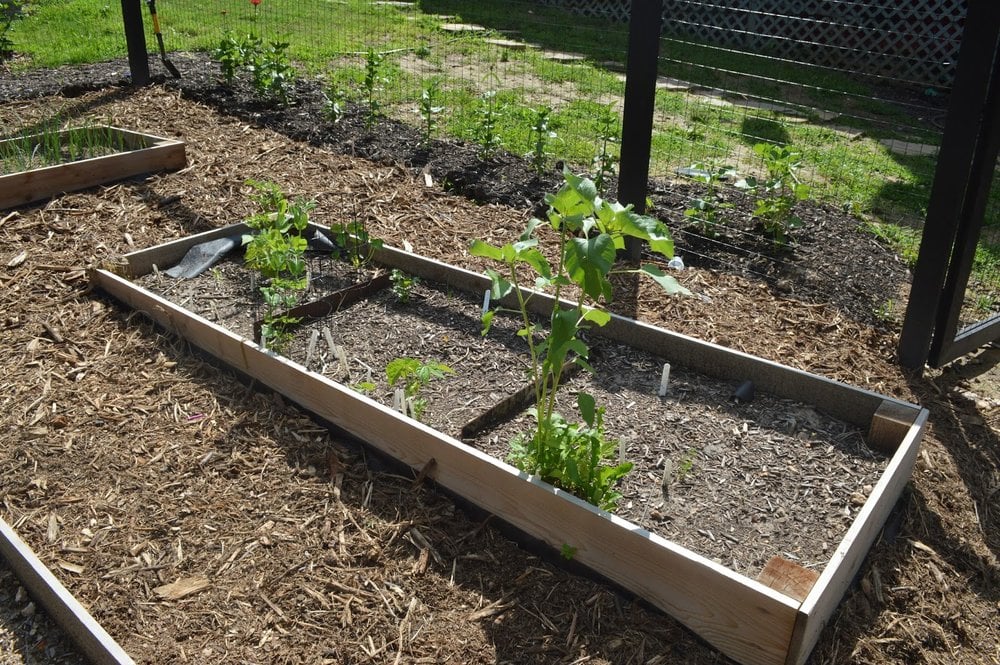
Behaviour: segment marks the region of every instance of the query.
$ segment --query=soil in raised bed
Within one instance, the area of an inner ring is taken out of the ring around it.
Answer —
[[[453,372],[425,384],[417,396],[428,404],[420,420],[452,437],[461,437],[463,427],[527,385],[527,367],[522,352],[523,343],[516,333],[521,324],[510,316],[496,315],[489,335],[482,336],[482,300],[435,282],[419,282],[412,289],[408,299],[403,301],[387,287],[366,300],[299,327],[294,340],[285,353],[288,357],[312,370],[357,389],[364,383],[372,385],[364,392],[385,405],[393,404],[394,388],[389,386],[385,370],[388,364],[397,358],[414,358],[422,363],[437,362],[448,366]],[[343,348],[346,365],[337,356],[330,343]]]
[[[263,317],[262,301],[259,289],[260,276],[243,264],[242,253],[228,255],[210,269],[191,279],[176,279],[163,272],[168,266],[135,279],[137,284],[204,318],[227,328],[235,334],[252,339],[254,335],[254,323]],[[365,268],[358,269],[321,252],[308,252],[306,256],[308,277],[308,287],[301,293],[300,302],[309,302],[370,279],[376,271]]]
[[[886,459],[866,446],[862,432],[805,404],[757,392],[749,402],[732,398],[739,383],[717,380],[672,364],[667,396],[658,396],[664,358],[605,340],[593,344],[591,361],[595,374],[581,373],[564,384],[557,398],[557,409],[571,422],[579,422],[575,397],[580,390],[594,395],[598,406],[605,408],[604,422],[607,439],[620,441],[620,459],[635,466],[617,487],[623,495],[614,513],[747,576],[756,577],[770,558],[777,554],[807,567],[822,567],[844,535],[885,468]],[[534,421],[524,413],[478,438],[477,445],[497,458],[507,455],[512,437],[531,431]]]

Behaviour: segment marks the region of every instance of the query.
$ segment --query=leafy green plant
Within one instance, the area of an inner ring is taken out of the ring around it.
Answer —
[[[346,115],[346,107],[348,96],[346,91],[334,85],[332,85],[323,92],[324,97],[323,114],[330,121],[336,124]]]
[[[419,396],[419,392],[433,380],[440,379],[455,372],[448,365],[435,361],[423,362],[415,358],[407,357],[401,357],[390,361],[386,368],[387,379],[390,387],[395,387],[398,383],[402,384],[404,398],[414,418],[420,420],[427,405],[427,401]]]
[[[567,543],[564,543],[561,547],[560,552],[561,556],[568,561],[574,558],[578,550],[578,548]]]
[[[737,182],[735,186],[748,190],[756,197],[753,217],[761,221],[764,231],[778,244],[786,244],[789,231],[802,226],[802,220],[794,215],[793,209],[796,202],[807,200],[810,195],[810,187],[798,180],[797,173],[802,165],[802,152],[793,147],[767,143],[758,143],[753,146],[754,152],[763,160],[767,173],[766,179],[762,180],[750,176]]]
[[[731,205],[724,202],[719,192],[719,187],[721,182],[736,175],[734,167],[728,166],[715,166],[696,163],[690,167],[691,177],[705,185],[705,190],[702,196],[692,199],[684,213],[688,217],[696,220],[700,231],[708,237],[714,237],[720,222],[718,216],[720,210],[731,207]]]
[[[438,105],[437,101],[440,95],[441,79],[435,77],[430,79],[427,85],[421,92],[421,97],[419,107],[419,112],[422,120],[423,134],[423,142],[426,144],[430,142],[437,128],[437,116],[443,111],[445,107]]]
[[[294,91],[294,83],[297,77],[296,70],[290,63],[286,52],[289,46],[287,42],[271,41],[261,49],[251,53],[247,66],[252,76],[252,85],[257,94],[262,97],[270,97],[282,104],[287,104],[291,98]]]
[[[374,126],[382,107],[381,101],[378,96],[389,80],[383,73],[384,54],[369,48],[366,53],[365,72],[362,84],[364,89],[367,111],[365,125],[366,129],[371,130]]]
[[[265,44],[262,39],[252,34],[237,38],[230,34],[226,34],[212,53],[219,62],[222,76],[228,85],[233,85],[240,71],[247,71],[251,76],[251,85],[258,96],[273,99],[282,104],[288,103],[294,91],[294,83],[297,77],[296,69],[290,64],[287,54],[289,43],[272,41]]]
[[[213,55],[219,62],[221,73],[227,85],[231,85],[235,82],[238,71],[247,63],[247,50],[252,47],[248,42],[254,38],[248,35],[246,38],[238,39],[231,34],[226,34],[222,38],[218,47],[213,51]]]
[[[305,255],[308,243],[303,234],[308,224],[308,213],[315,206],[314,202],[301,199],[290,202],[275,183],[248,180],[247,182],[256,192],[251,196],[261,209],[244,222],[257,232],[243,236],[244,260],[249,268],[259,271],[265,281],[259,288],[265,306],[261,334],[262,346],[279,352],[289,340],[289,328],[299,321],[283,313],[296,305],[307,285]]]
[[[413,287],[419,283],[419,278],[408,274],[400,269],[393,269],[390,274],[391,288],[392,292],[401,303],[408,303],[411,297]]]
[[[383,245],[383,241],[371,237],[363,220],[354,220],[349,222],[334,224],[330,227],[331,235],[330,239],[334,246],[332,253],[333,258],[347,262],[356,268],[362,268],[370,263],[376,250],[380,249]]]
[[[89,123],[77,127],[62,129],[63,118],[57,115],[41,122],[36,128],[38,132],[9,139],[0,144],[0,173],[24,171],[128,151],[129,147],[120,131],[104,125]]]
[[[473,128],[473,138],[480,148],[479,154],[481,159],[487,160],[493,157],[503,146],[502,138],[499,132],[499,123],[503,113],[503,108],[497,103],[497,94],[495,90],[484,92],[480,98],[477,110],[477,121]]]
[[[14,22],[20,15],[21,9],[24,3],[23,0],[0,0],[0,61],[6,60],[12,56],[14,52],[14,44],[9,35],[9,33]]]
[[[547,107],[542,107],[534,110],[534,117],[531,127],[532,149],[528,156],[537,174],[543,173],[550,154],[548,148],[552,141],[557,138],[557,133],[549,128],[550,123],[551,109]]]
[[[598,151],[592,161],[594,173],[594,182],[598,192],[603,194],[608,179],[614,176],[617,167],[618,157],[611,147],[620,141],[619,134],[618,119],[611,105],[602,106],[597,119],[597,136],[599,144]]]
[[[511,296],[522,324],[519,334],[528,345],[530,379],[535,386],[534,431],[512,441],[512,460],[521,469],[585,498],[595,498],[599,507],[614,507],[613,484],[631,468],[630,464],[607,465],[617,445],[604,441],[603,410],[596,407],[592,396],[580,392],[576,402],[584,423],[570,424],[556,412],[556,397],[567,363],[574,362],[589,370],[589,348],[580,335],[589,325],[605,325],[611,317],[602,307],[612,301],[611,275],[618,273],[638,273],[652,278],[669,294],[689,292],[652,263],[637,268],[615,268],[616,253],[624,248],[626,237],[647,241],[651,250],[668,259],[673,256],[673,243],[665,224],[651,217],[639,215],[629,207],[601,199],[594,182],[564,170],[564,183],[557,193],[545,196],[549,208],[546,220],[532,218],[517,241],[498,247],[476,239],[469,248],[473,255],[492,259],[503,266],[504,272],[488,269],[494,303]],[[522,286],[525,270],[534,274],[536,288],[552,291],[555,299],[549,313],[547,330],[532,321],[528,304],[533,292]],[[549,254],[557,258],[553,266],[539,247],[538,229],[546,225],[558,240]],[[483,335],[488,334],[496,309],[483,314]],[[576,299],[572,304],[559,302],[566,290],[573,291]]]

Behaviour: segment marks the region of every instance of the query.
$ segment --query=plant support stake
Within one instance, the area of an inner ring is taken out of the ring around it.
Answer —
[[[664,363],[662,371],[660,384],[658,394],[661,397],[665,397],[668,392],[668,388],[670,372],[670,363]]]

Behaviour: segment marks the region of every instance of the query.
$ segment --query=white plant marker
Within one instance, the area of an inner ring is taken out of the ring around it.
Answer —
[[[661,376],[661,380],[658,395],[661,397],[665,397],[668,391],[670,371],[670,363],[664,363]]]
[[[308,369],[314,355],[319,337],[319,332],[314,327],[311,332],[307,348],[306,356],[304,365]]]
[[[393,395],[393,402],[392,406],[393,410],[400,411],[405,417],[406,413],[406,401],[403,390],[402,388],[395,388]]]
[[[484,317],[489,310],[491,299],[491,291],[492,290],[488,289],[484,292],[484,296],[482,308],[482,314]]]

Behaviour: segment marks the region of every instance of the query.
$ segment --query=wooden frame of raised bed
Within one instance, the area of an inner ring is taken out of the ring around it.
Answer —
[[[97,126],[98,130],[111,132],[126,150],[103,156],[78,160],[4,175],[0,175],[0,209],[24,205],[49,198],[64,192],[76,191],[142,174],[165,170],[182,169],[186,164],[185,142],[174,139],[169,139],[109,126]],[[0,151],[4,145],[43,136],[34,135],[0,141]],[[60,140],[73,131],[80,131],[70,129],[59,132]]]
[[[512,467],[301,366],[135,285],[130,279],[176,264],[192,245],[245,231],[246,226],[234,225],[129,254],[115,271],[92,270],[91,283],[236,369],[260,381],[314,413],[415,469],[429,469],[434,481],[556,549],[568,542],[575,547],[574,559],[672,615],[729,657],[747,665],[803,664],[862,563],[910,477],[928,412],[917,406],[705,342],[620,317],[593,332],[659,355],[668,361],[711,376],[731,380],[751,377],[759,390],[808,404],[868,431],[867,444],[889,456],[887,468],[820,574],[775,556],[756,581],[524,474]],[[383,248],[375,253],[375,262],[477,294],[490,286],[484,276],[392,248]],[[552,303],[549,297],[539,294],[532,299],[543,312]]]

